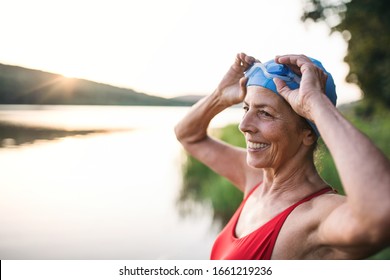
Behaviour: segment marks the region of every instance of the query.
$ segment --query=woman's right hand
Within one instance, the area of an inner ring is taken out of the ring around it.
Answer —
[[[221,103],[228,107],[236,104],[242,102],[245,97],[246,93],[246,87],[247,79],[244,75],[244,72],[250,68],[256,61],[253,57],[249,56],[244,53],[239,53],[236,57],[235,61],[223,78],[219,84],[216,90],[219,96]]]

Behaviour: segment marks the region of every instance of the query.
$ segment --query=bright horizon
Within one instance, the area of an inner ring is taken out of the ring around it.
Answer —
[[[237,1],[177,0],[160,1],[156,0],[131,1],[119,0],[102,1],[78,0],[60,0],[56,1],[44,0],[15,0],[0,2],[0,31],[2,35],[2,42],[0,48],[0,63],[14,65],[56,73],[69,77],[82,78],[115,86],[128,88],[148,94],[165,97],[172,97],[191,94],[204,95],[212,92],[233,61],[237,52],[244,52],[263,61],[271,60],[276,55],[288,53],[302,53],[320,60],[334,78],[337,88],[339,104],[359,99],[360,93],[358,88],[345,82],[348,66],[343,61],[347,46],[340,34],[329,35],[329,29],[323,24],[303,24],[300,20],[302,13],[302,0],[241,0]]]

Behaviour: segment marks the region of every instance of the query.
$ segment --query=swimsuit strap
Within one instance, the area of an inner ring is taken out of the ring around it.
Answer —
[[[315,197],[325,193],[329,191],[332,191],[337,192],[332,187],[328,186],[308,196],[297,202],[289,207],[294,207],[302,203],[310,200]],[[250,192],[245,196],[244,201],[246,201],[252,194],[262,183],[263,182],[260,182],[250,190]]]
[[[262,184],[262,181],[260,182],[251,189],[248,194],[244,197],[244,201],[246,201],[252,194],[255,190],[256,189]]]
[[[299,205],[312,199],[314,199],[313,198],[326,193],[332,190],[333,192],[333,188],[329,186],[326,187],[306,197],[292,205],[287,209],[293,208],[291,209],[293,209]]]

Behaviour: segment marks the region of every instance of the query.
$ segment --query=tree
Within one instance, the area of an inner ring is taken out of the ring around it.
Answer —
[[[356,83],[362,90],[365,98],[369,103],[380,102],[390,108],[390,3],[386,0],[304,0],[304,9],[302,20],[306,21],[310,19],[316,22],[323,21],[327,23],[330,28],[331,32],[340,32],[348,44],[348,52],[344,60],[350,67],[350,71],[346,80],[349,82]]]

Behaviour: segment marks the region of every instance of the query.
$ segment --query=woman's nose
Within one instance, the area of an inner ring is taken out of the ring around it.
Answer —
[[[247,111],[243,117],[239,125],[239,128],[242,133],[255,133],[257,130],[257,128],[254,122],[254,119],[250,111]]]

